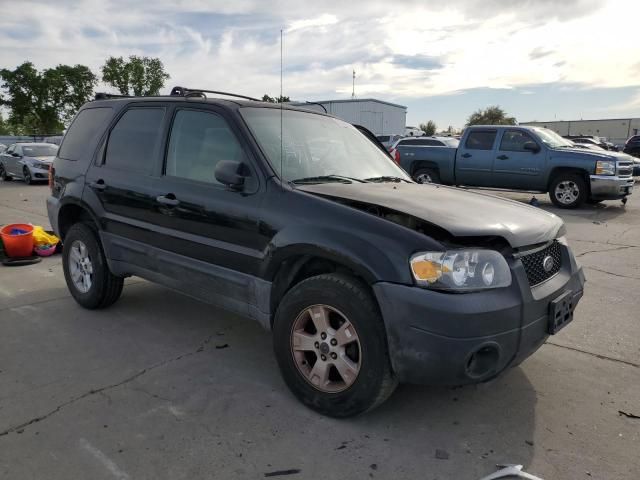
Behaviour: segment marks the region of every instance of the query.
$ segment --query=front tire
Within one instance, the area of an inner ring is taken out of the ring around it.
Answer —
[[[122,293],[123,285],[123,278],[114,276],[110,271],[96,232],[88,224],[76,223],[69,230],[64,240],[63,257],[63,267],[66,283],[71,294],[80,305],[88,309],[98,309],[105,308],[116,302]]]
[[[559,173],[551,182],[549,190],[549,195],[552,202],[559,208],[572,209],[580,207],[588,198],[588,190],[587,185],[584,179],[581,175],[573,173]]]
[[[354,416],[375,408],[390,396],[397,384],[391,370],[384,325],[377,305],[369,290],[355,278],[340,274],[324,274],[304,280],[292,288],[283,298],[277,310],[273,328],[273,338],[275,354],[284,379],[290,389],[303,404],[324,415],[340,418]]]
[[[31,185],[33,184],[33,179],[30,171],[28,167],[24,166],[26,167],[23,167],[23,179],[26,185]]]

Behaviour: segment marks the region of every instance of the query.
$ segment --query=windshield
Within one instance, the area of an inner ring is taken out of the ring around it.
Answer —
[[[531,129],[537,133],[541,141],[546,145],[552,148],[560,148],[564,147],[567,148],[574,147],[574,143],[566,139],[565,139],[556,133],[551,130],[544,128],[535,128]]]
[[[32,145],[28,146],[22,146],[23,156],[33,157],[46,156],[55,156],[58,150],[58,147],[54,145]]]
[[[362,180],[380,177],[397,177],[410,181],[406,173],[399,167],[371,141],[350,124],[331,117],[298,111],[247,107],[240,110],[242,115],[273,168],[283,181],[291,181],[313,178],[318,182],[329,181],[337,181],[336,177],[343,177],[340,181]],[[333,178],[316,178],[329,176]]]

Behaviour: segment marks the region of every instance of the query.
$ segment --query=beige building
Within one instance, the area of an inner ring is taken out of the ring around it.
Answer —
[[[604,137],[609,141],[617,145],[623,145],[627,139],[633,135],[640,134],[640,118],[623,118],[621,119],[583,120],[561,121],[553,121],[541,122],[537,121],[527,122],[521,122],[520,125],[524,125],[539,126],[548,128],[563,136],[570,135],[587,135]]]

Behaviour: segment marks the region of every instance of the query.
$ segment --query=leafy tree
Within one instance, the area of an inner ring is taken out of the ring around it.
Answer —
[[[466,126],[475,125],[514,125],[517,123],[515,117],[509,117],[503,109],[498,106],[491,106],[483,110],[480,109],[471,114],[468,118]]]
[[[10,125],[6,122],[1,113],[0,114],[0,135],[12,135],[11,128],[10,130]]]
[[[288,96],[284,96],[272,97],[267,94],[263,94],[262,101],[272,103],[283,103],[290,102],[290,98]]]
[[[159,95],[160,91],[164,84],[171,76],[164,71],[164,66],[160,59],[147,57],[140,57],[133,55],[127,61],[122,57],[112,57],[108,58],[102,68],[102,81],[114,87],[123,95],[148,96]]]
[[[71,66],[61,65],[39,72],[31,62],[25,62],[13,70],[5,69],[0,70],[0,77],[3,82],[0,86],[4,91],[4,96],[0,100],[0,104],[8,107],[10,111],[8,123],[14,134],[43,134],[60,132],[82,104],[89,100],[93,94],[93,89],[97,82],[97,78],[86,66],[80,65]]]
[[[422,130],[427,136],[431,136],[435,135],[437,127],[435,122],[431,120],[430,120],[425,124],[423,123],[419,125],[420,130]]]

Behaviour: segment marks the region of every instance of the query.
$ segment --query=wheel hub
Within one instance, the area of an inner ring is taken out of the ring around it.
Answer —
[[[82,293],[87,293],[90,289],[92,285],[93,275],[93,270],[92,261],[86,246],[82,241],[76,240],[71,245],[68,260],[69,271],[73,285],[76,289]]]

